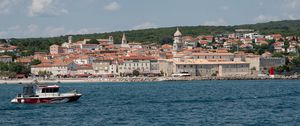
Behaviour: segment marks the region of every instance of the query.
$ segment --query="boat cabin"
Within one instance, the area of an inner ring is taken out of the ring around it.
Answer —
[[[36,95],[39,95],[40,97],[43,96],[50,96],[48,95],[55,96],[55,95],[58,96],[59,94],[59,88],[61,88],[57,85],[48,85],[50,86],[46,85],[38,85],[36,88]]]
[[[35,97],[36,96],[34,92],[34,88],[35,90],[34,85],[30,84],[23,86],[23,94],[19,94],[18,95],[20,98],[21,96],[22,95],[24,96],[22,97]]]

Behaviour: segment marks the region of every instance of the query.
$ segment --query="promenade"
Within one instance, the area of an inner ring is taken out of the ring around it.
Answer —
[[[186,77],[126,77],[106,78],[64,78],[46,79],[37,79],[38,82],[43,83],[83,83],[102,82],[149,82],[168,81],[183,81],[202,80],[269,80],[273,79],[284,80],[299,79],[299,75],[295,75],[291,76],[275,76],[274,78],[270,78],[269,76],[242,76],[222,77],[200,77],[196,76]],[[35,80],[33,79],[14,79],[10,80],[0,80],[0,84],[27,84],[31,83]]]

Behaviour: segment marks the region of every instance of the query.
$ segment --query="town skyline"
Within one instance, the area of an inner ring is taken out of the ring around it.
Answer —
[[[79,34],[98,33],[129,30],[177,26],[217,25],[230,25],[251,24],[270,21],[287,20],[295,20],[299,19],[299,10],[297,9],[300,5],[298,0],[294,0],[272,1],[268,0],[260,1],[244,1],[242,2],[233,0],[231,1],[190,1],[187,3],[184,1],[160,1],[158,5],[156,1],[108,1],[110,0],[102,1],[89,0],[87,1],[78,1],[36,0],[26,1],[22,0],[2,0],[0,3],[0,15],[2,18],[0,26],[0,38],[18,38],[41,37],[49,37],[72,34]]]

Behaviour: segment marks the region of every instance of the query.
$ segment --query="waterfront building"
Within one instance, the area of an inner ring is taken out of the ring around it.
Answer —
[[[162,59],[164,60],[159,60],[160,70],[161,71],[162,71],[165,76],[171,76],[175,74],[187,74],[193,76],[199,76],[203,77],[218,76],[222,77],[231,76],[241,76],[249,74],[249,63],[243,62],[234,61],[216,60],[193,59],[178,60],[170,59],[169,59]]]
[[[117,67],[116,60],[110,59],[99,59],[95,60],[92,64],[93,70],[95,71],[95,75],[108,76],[112,76],[117,74]]]
[[[151,56],[132,56],[130,57],[124,57],[122,62],[119,62],[118,67],[118,71],[119,75],[123,74],[124,75],[128,75],[132,74],[134,70],[139,71],[140,74],[145,74],[143,75],[152,74],[159,74],[159,66],[156,58]]]
[[[248,55],[246,56],[245,57],[245,62],[249,63],[249,66],[250,70],[257,71],[261,70],[259,69],[260,67],[260,56],[258,55]]]
[[[234,54],[232,53],[192,53],[192,59],[207,59],[205,60],[212,59],[222,59],[226,61],[233,61],[234,59]]]
[[[92,64],[85,64],[83,65],[77,65],[76,69],[71,71],[70,70],[70,75],[74,76],[83,77],[87,77],[91,75],[94,75],[95,73],[95,71],[93,69]]]
[[[45,72],[43,71],[50,72],[53,76],[62,75],[67,75],[72,71],[76,70],[77,66],[74,62],[58,62],[54,63],[43,63],[36,65],[31,66],[31,73],[34,75],[39,75],[39,72]]]
[[[286,58],[284,57],[261,57],[260,60],[260,70],[263,71],[270,69],[271,67],[276,68],[274,67],[282,66],[286,64]]]

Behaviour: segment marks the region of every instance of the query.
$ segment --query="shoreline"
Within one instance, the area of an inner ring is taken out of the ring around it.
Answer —
[[[151,82],[170,81],[185,81],[204,80],[300,80],[299,76],[280,76],[272,78],[271,78],[267,76],[263,77],[253,76],[238,76],[234,77],[128,77],[108,78],[67,78],[47,79],[36,79],[37,81],[41,83],[93,83],[112,82]],[[3,84],[27,84],[32,83],[35,79],[13,79],[11,80],[0,80],[0,85]]]

